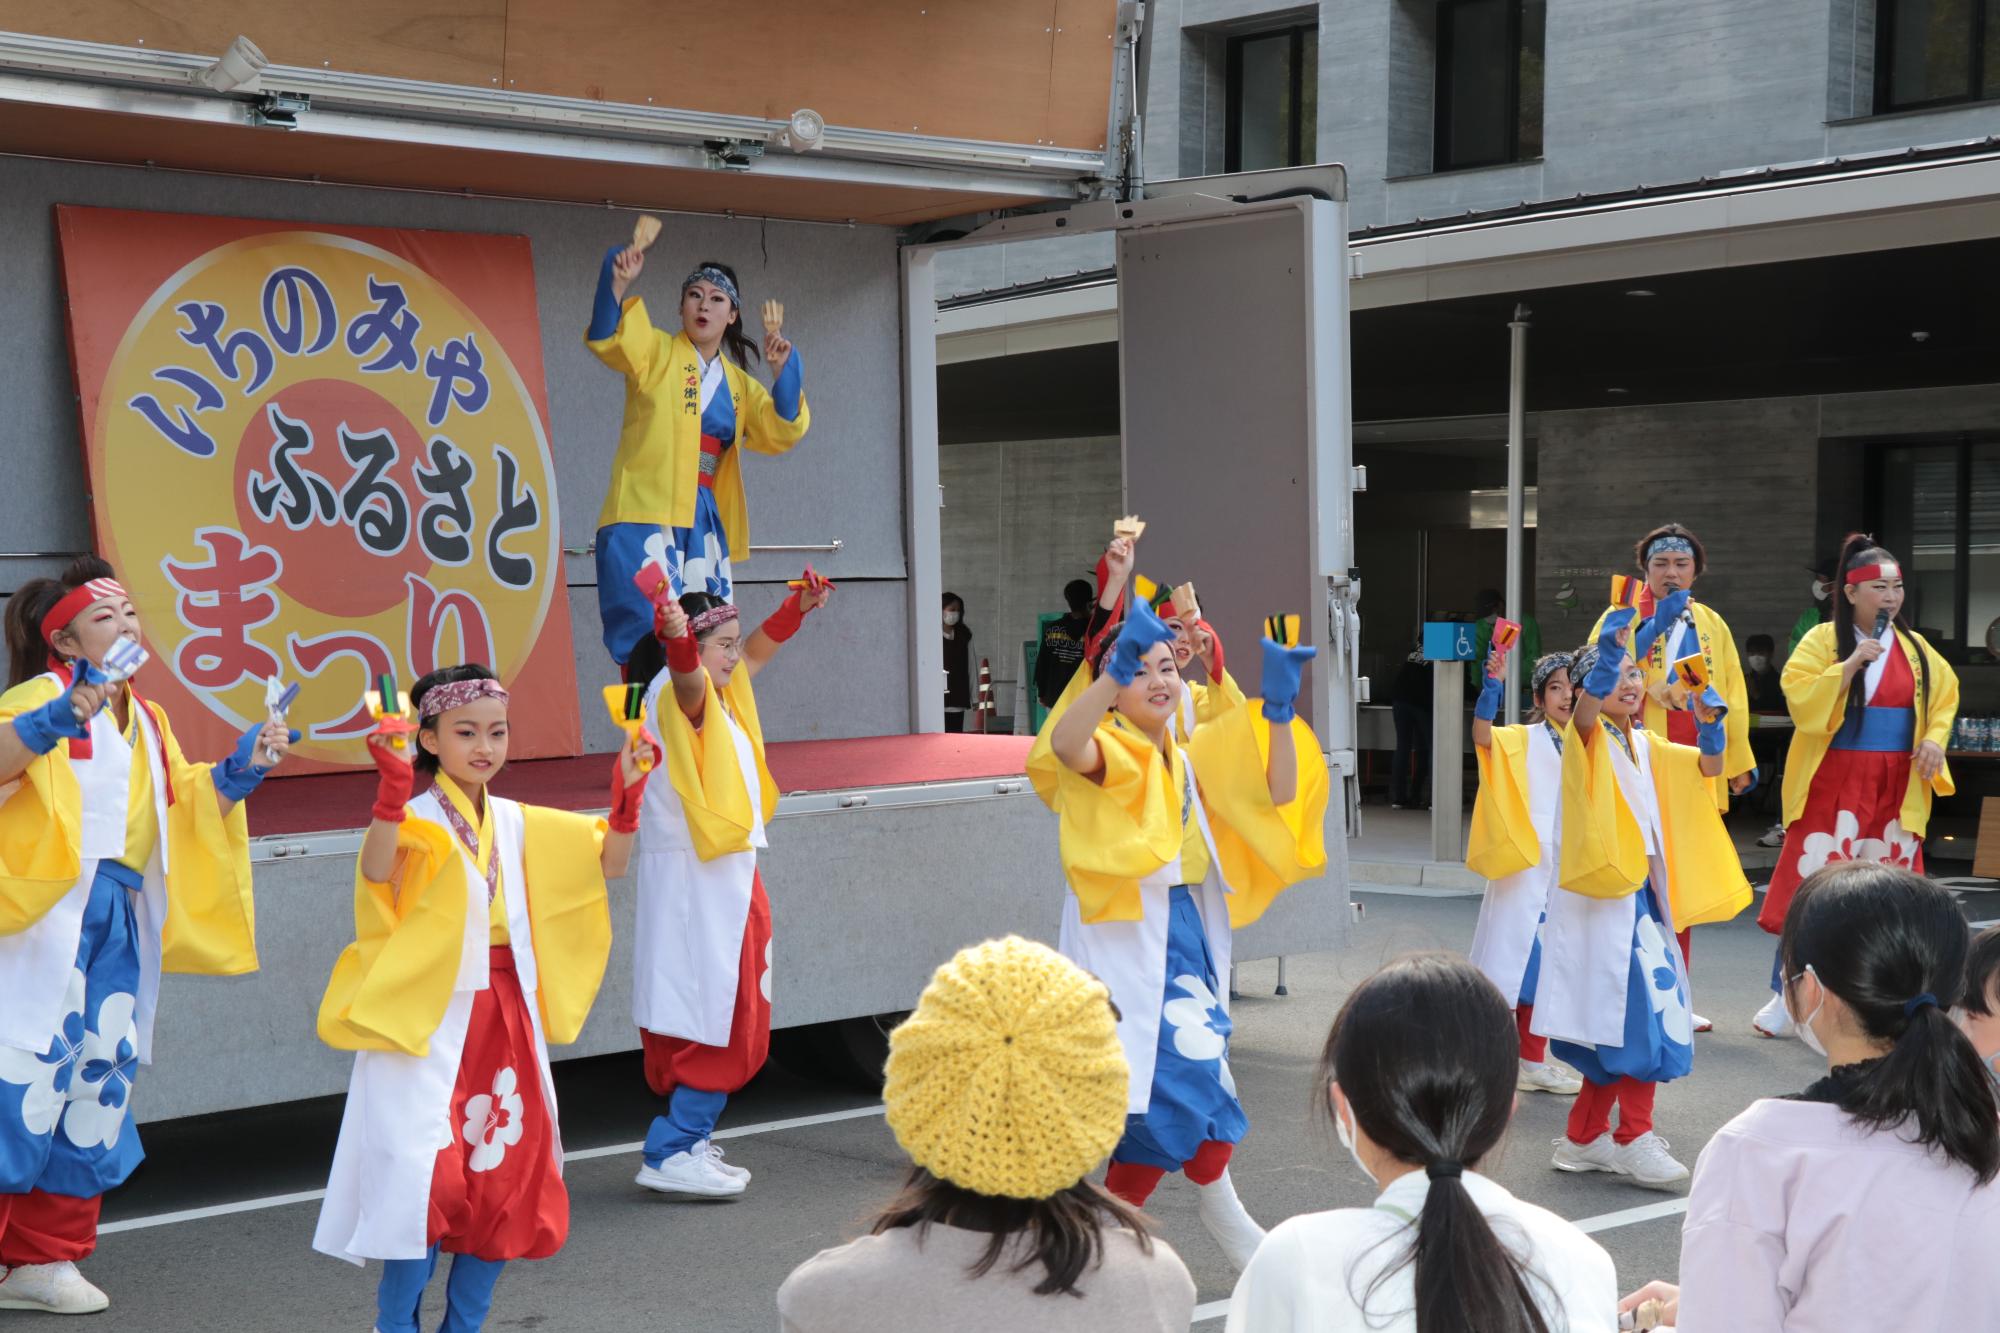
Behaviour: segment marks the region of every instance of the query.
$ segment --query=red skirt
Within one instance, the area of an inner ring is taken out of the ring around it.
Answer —
[[[557,1158],[554,1118],[544,1095],[532,1024],[509,945],[490,949],[490,987],[476,994],[450,1106],[454,1141],[437,1154],[431,1187],[427,1238],[445,1251],[490,1260],[547,1258],[566,1242],[570,1205]]]
[[[768,1057],[770,1034],[770,980],[772,933],[768,900],[758,872],[753,872],[752,892],[739,960],[735,1003],[727,1046],[716,1047],[641,1030],[645,1075],[654,1094],[667,1097],[680,1084],[705,1092],[734,1093],[743,1087],[762,1069]]]
[[[1826,864],[1847,861],[1870,861],[1893,864],[1922,874],[1922,839],[1905,832],[1900,825],[1901,807],[1907,791],[1912,760],[1910,751],[1829,750],[1814,774],[1803,812],[1787,829],[1779,860],[1758,916],[1758,924],[1769,933],[1779,934],[1795,890],[1805,877]]]

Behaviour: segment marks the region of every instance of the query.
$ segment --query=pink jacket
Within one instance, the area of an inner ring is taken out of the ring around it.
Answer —
[[[1979,1186],[1970,1170],[1888,1132],[1865,1132],[1830,1104],[1760,1099],[1724,1127],[1702,1152],[1694,1174],[1682,1244],[1679,1333],[1857,1333],[1861,1330],[1931,1333],[2000,1328],[2000,1183]]]

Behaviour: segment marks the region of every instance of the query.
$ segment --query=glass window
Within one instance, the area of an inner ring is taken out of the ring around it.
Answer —
[[[1307,164],[1315,161],[1317,28],[1296,27],[1231,38],[1228,50],[1228,98],[1224,169],[1231,172],[1268,169]]]
[[[1438,11],[1434,171],[1495,164],[1539,157],[1542,151],[1543,58],[1546,10],[1545,0],[1443,0]]]
[[[2000,96],[2000,0],[1881,0],[1877,18],[1876,84],[1875,111],[1879,113]]]
[[[1903,557],[1908,598],[1905,617],[1951,660],[1960,663],[2000,660],[2000,441],[1963,440],[1945,443],[1883,446],[1879,452],[1876,530],[1884,546]]]

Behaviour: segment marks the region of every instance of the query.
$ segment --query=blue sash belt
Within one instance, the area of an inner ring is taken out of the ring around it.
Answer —
[[[1831,743],[1831,748],[1837,750],[1883,752],[1909,752],[1912,748],[1915,724],[1915,709],[1906,707],[1902,708],[1868,706],[1850,713]]]

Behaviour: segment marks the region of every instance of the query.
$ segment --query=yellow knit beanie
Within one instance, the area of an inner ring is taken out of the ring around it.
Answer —
[[[1026,1199],[1046,1198],[1070,1187],[1107,1157],[1125,1129],[1128,1071],[1105,986],[1056,952],[1038,943],[1011,936],[964,949],[937,971],[910,1018],[891,1034],[884,1095],[888,1124],[913,1162],[946,1181],[981,1194]]]

